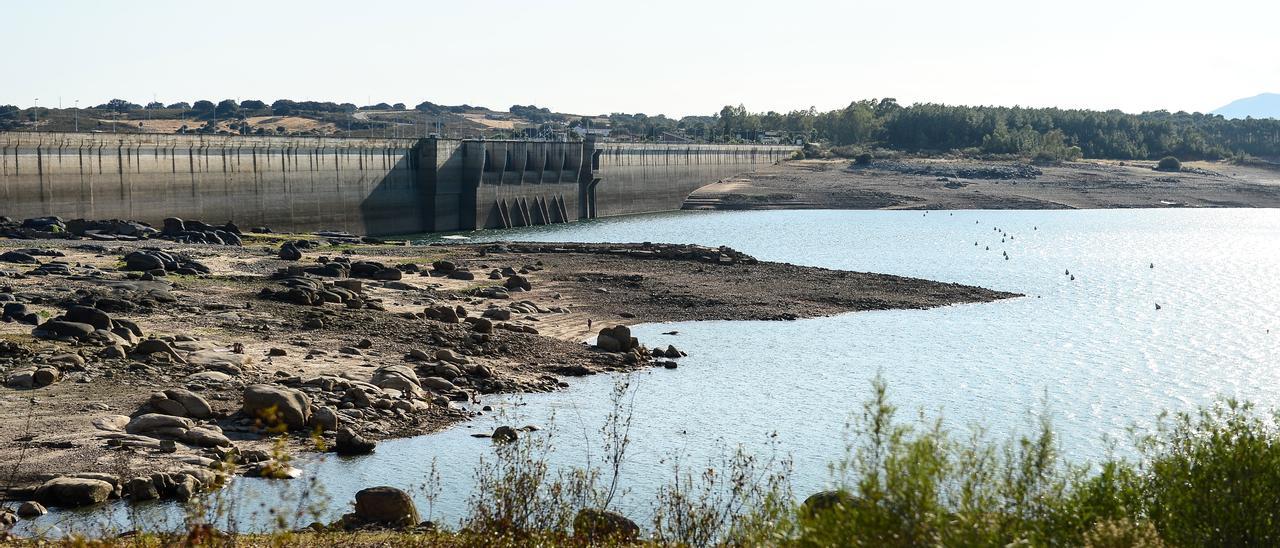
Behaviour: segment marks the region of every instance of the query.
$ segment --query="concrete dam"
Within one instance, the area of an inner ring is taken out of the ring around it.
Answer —
[[[138,220],[158,225],[164,217],[177,217],[219,223],[231,220],[242,227],[266,226],[278,231],[343,230],[358,234],[389,235],[539,225],[603,217],[679,209],[688,195],[699,187],[791,157],[797,147],[760,145],[633,144],[595,141],[565,142],[437,139],[380,139],[83,133],[0,133],[0,215],[17,219],[55,215],[65,218]]]

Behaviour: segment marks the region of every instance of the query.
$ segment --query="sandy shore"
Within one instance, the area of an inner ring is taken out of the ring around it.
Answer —
[[[244,247],[178,243],[166,241],[0,240],[0,253],[21,250],[40,264],[0,263],[0,304],[20,306],[0,327],[0,406],[0,461],[11,498],[31,497],[33,488],[54,475],[103,472],[124,481],[151,473],[210,467],[239,451],[240,473],[254,473],[253,461],[267,459],[271,436],[261,431],[262,419],[242,412],[247,386],[260,385],[306,394],[310,401],[308,425],[292,429],[294,450],[315,450],[312,426],[321,425],[321,437],[333,448],[335,425],[314,421],[322,415],[370,440],[425,434],[481,414],[485,393],[558,390],[569,376],[652,366],[647,352],[609,352],[582,343],[603,327],[667,320],[780,320],[873,309],[920,308],[1002,299],[1016,295],[954,284],[756,261],[733,251],[694,247],[591,244],[382,245],[329,242],[315,236],[245,235]],[[279,273],[324,267],[324,263],[381,263],[380,280],[345,281],[306,274],[328,301],[302,305]],[[98,333],[60,339],[32,336],[38,327],[78,306],[79,315],[102,315],[120,337]],[[152,275],[127,270],[126,255],[147,247],[196,261],[209,273]],[[279,259],[280,242],[297,237],[314,242],[297,262]],[[174,412],[190,422],[146,430],[137,417]],[[679,344],[679,337],[637,342],[656,348]],[[208,412],[194,412],[188,393],[208,404]],[[35,371],[58,379],[51,384],[30,381]],[[472,273],[447,278],[434,265]],[[466,314],[469,320],[440,319],[440,311]],[[520,286],[519,279],[528,281],[529,291],[494,289]],[[142,336],[131,336],[121,326],[135,326]]]
[[[876,160],[869,166],[853,166],[850,160],[800,160],[767,167],[747,176],[731,179],[697,190],[686,203],[686,209],[1064,209],[1196,207],[1280,207],[1280,170],[1213,162],[1187,162],[1183,171],[1174,173],[1154,171],[1154,162],[1080,161],[1054,166],[1031,166],[1014,162],[920,159],[893,161]]]

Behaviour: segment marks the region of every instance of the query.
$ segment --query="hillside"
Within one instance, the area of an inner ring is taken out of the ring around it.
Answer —
[[[1267,118],[1280,119],[1280,93],[1264,93],[1255,96],[1236,100],[1214,111],[1213,114],[1218,114],[1230,119],[1240,119],[1248,117],[1257,118]]]

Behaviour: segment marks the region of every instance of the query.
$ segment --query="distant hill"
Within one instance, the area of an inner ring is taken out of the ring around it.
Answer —
[[[1264,93],[1253,97],[1239,99],[1214,111],[1213,114],[1218,114],[1228,118],[1234,119],[1250,117],[1257,118],[1271,118],[1280,119],[1280,93]]]

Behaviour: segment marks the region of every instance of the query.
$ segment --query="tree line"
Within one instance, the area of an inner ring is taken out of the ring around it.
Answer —
[[[1248,157],[1280,157],[1280,119],[1228,119],[1211,114],[1159,111],[1131,115],[1117,110],[1102,111],[1075,109],[947,105],[927,103],[904,106],[889,98],[856,101],[841,109],[822,111],[812,108],[787,112],[751,112],[743,106],[726,106],[712,115],[672,118],[662,115],[616,113],[594,118],[570,118],[533,105],[513,105],[508,111],[548,130],[554,125],[608,127],[615,137],[652,141],[676,138],[710,142],[759,141],[767,134],[789,141],[825,142],[835,146],[890,149],[921,153],[953,151],[1065,159],[1080,157],[1120,159],[1154,159],[1172,155],[1182,159],[1214,159]],[[405,103],[371,105],[280,99],[270,104],[257,100],[233,100],[138,104],[117,98],[92,108],[128,115],[137,111],[163,109],[206,121],[236,119],[257,115],[310,115],[335,121],[359,110],[409,111]],[[37,113],[0,104],[0,130],[15,129]],[[479,108],[468,105],[446,106],[423,101],[412,110],[431,114],[460,113]]]
[[[752,113],[741,107],[724,107],[717,117],[722,134],[744,138],[769,130],[839,145],[863,145],[917,152],[969,151],[982,153],[1065,156],[1078,155],[1093,158],[1126,159],[1153,159],[1166,156],[1213,160],[1240,156],[1280,157],[1280,119],[1228,119],[1211,114],[1159,111],[1131,115],[1117,110],[1103,111],[1076,109],[976,106],[957,106],[929,103],[902,106],[892,99],[856,101],[844,108],[825,112],[809,109],[784,113]]]

